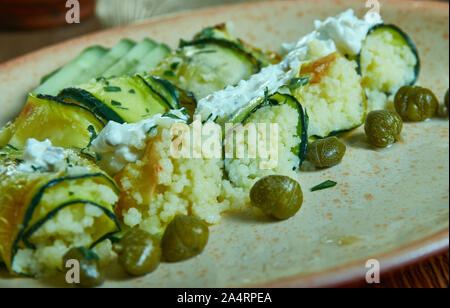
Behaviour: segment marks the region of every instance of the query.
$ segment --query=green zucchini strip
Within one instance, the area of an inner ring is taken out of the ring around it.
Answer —
[[[91,126],[98,134],[106,124],[104,120],[84,106],[63,101],[55,97],[40,95],[30,95],[23,110],[17,119],[6,127],[0,133],[0,147],[9,144],[17,148],[23,148],[30,137],[39,140],[49,139],[53,145],[68,148],[84,148],[90,143],[90,135],[88,129]]]
[[[136,76],[129,76],[110,78],[109,79],[101,78],[94,82],[82,85],[75,88],[69,88],[62,90],[58,96],[59,98],[67,101],[81,104],[89,108],[94,112],[108,121],[114,121],[120,123],[135,123],[152,116],[167,112],[171,109],[178,109],[179,103],[174,93],[174,89],[170,88],[167,81],[164,85],[161,80],[148,76],[134,75]]]

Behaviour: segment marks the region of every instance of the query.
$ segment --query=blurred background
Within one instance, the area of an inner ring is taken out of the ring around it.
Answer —
[[[118,26],[141,21],[160,15],[206,7],[253,1],[268,1],[266,0],[76,0],[0,0],[0,63],[40,48],[78,36],[110,27]],[[65,3],[78,2],[80,6],[80,24],[67,24],[66,19],[67,8]],[[284,0],[271,0],[275,2]]]
[[[142,21],[160,15],[199,8],[260,0],[77,0],[80,4],[80,24],[67,24],[66,19],[67,8],[66,7],[66,0],[0,0],[0,63],[40,48],[62,41],[106,28]]]

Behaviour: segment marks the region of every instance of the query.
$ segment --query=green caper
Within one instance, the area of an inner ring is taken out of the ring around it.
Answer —
[[[409,86],[405,86],[400,88],[396,94],[394,101],[396,111],[397,111],[404,121],[412,122],[416,122],[423,121],[429,118],[432,118],[436,113],[439,106],[438,100],[431,90],[424,88],[416,86],[413,87]]]
[[[177,215],[169,224],[166,229],[162,238],[162,251],[164,260],[168,262],[177,262],[189,259],[201,253],[207,244],[209,236],[209,230],[207,225],[200,219],[193,216]]]
[[[346,146],[339,139],[335,137],[328,137],[330,138],[321,139],[314,142],[308,146],[308,150],[307,152],[306,159],[312,163],[317,167],[322,168],[331,167],[340,163],[345,154],[346,150]]]
[[[295,215],[301,207],[303,202],[303,193],[299,183],[289,177],[276,175],[272,175],[263,178],[256,182],[252,188],[250,194],[252,205],[262,210],[267,215],[282,220],[287,219]]]
[[[402,119],[396,112],[388,110],[377,110],[369,113],[366,120],[365,125],[365,130],[368,141],[373,145],[379,147],[386,147],[394,143],[400,139],[403,123]]]
[[[63,257],[63,268],[67,265],[69,260],[74,260],[78,261],[80,273],[79,282],[77,286],[89,288],[90,287],[95,287],[101,285],[104,281],[104,277],[102,271],[100,270],[99,259],[98,255],[93,251],[84,247],[77,247],[69,250]]]
[[[162,253],[161,252],[160,242],[158,238],[147,232],[138,228],[133,228],[121,239],[119,243],[114,246],[115,251],[118,253],[119,262],[125,271],[132,276],[142,276],[152,272],[157,268],[160,262]]]

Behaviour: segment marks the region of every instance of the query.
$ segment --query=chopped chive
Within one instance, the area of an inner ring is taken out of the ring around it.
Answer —
[[[74,194],[74,192],[70,191],[69,192],[69,196],[73,196]]]
[[[201,50],[195,53],[196,55],[201,54],[205,54],[214,53],[218,52],[215,50]]]
[[[103,88],[105,89],[104,90],[107,92],[121,92],[121,88],[116,86],[107,86]]]
[[[93,125],[89,125],[88,128],[89,135],[90,139],[90,141],[87,147],[88,149],[91,146],[93,141],[97,138],[97,134],[95,129]]]
[[[175,73],[172,71],[168,70],[163,73],[165,77],[166,76],[171,77],[175,77]]]
[[[118,102],[119,101],[112,100],[111,103],[112,106],[122,106],[122,103]]]
[[[136,93],[134,89],[130,89],[128,92],[131,94],[135,94]]]
[[[7,144],[6,147],[8,147],[16,151],[18,151],[18,149],[10,144]]]
[[[331,181],[332,180],[328,180],[312,188],[311,189],[312,192],[327,189],[333,187],[337,185],[337,182]]]
[[[301,77],[299,78],[292,78],[289,83],[285,87],[289,88],[290,90],[294,90],[302,86],[303,86],[307,85],[310,81],[310,78],[308,77]]]
[[[170,67],[172,70],[176,70],[178,67],[180,63],[179,62],[176,62],[172,63]]]

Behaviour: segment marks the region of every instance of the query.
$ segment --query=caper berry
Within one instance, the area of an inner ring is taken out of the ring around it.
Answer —
[[[400,139],[403,123],[402,119],[396,112],[388,110],[377,110],[369,113],[366,120],[365,125],[365,130],[368,141],[373,145],[379,147],[386,147],[394,143]]]
[[[119,262],[125,271],[132,276],[142,276],[153,272],[158,266],[160,262],[162,253],[161,252],[160,242],[157,237],[145,231],[135,227],[128,232],[120,241],[120,242],[113,247],[118,254]]]
[[[439,106],[438,100],[431,90],[424,88],[416,86],[413,87],[409,86],[405,86],[400,88],[396,94],[394,102],[396,111],[397,111],[404,121],[412,122],[416,122],[423,121],[434,116]]]
[[[250,194],[252,205],[262,210],[267,215],[282,220],[287,219],[295,215],[301,207],[303,202],[303,193],[299,183],[289,177],[277,175],[272,175],[263,178],[256,182],[252,188]]]
[[[328,137],[330,138],[320,139],[309,145],[306,157],[306,159],[312,163],[317,167],[322,168],[331,167],[340,163],[345,154],[346,150],[346,146],[339,139],[335,137]]]
[[[77,286],[89,288],[90,287],[95,287],[101,285],[104,281],[104,277],[99,265],[99,258],[97,254],[93,251],[84,247],[77,247],[69,250],[63,257],[63,268],[67,265],[69,260],[76,260],[79,262],[80,276],[79,284]]]
[[[169,224],[166,229],[162,238],[162,242],[161,243],[164,260],[168,262],[177,262],[189,259],[201,253],[207,244],[209,236],[209,230],[207,225],[200,219],[193,216],[177,215]]]

